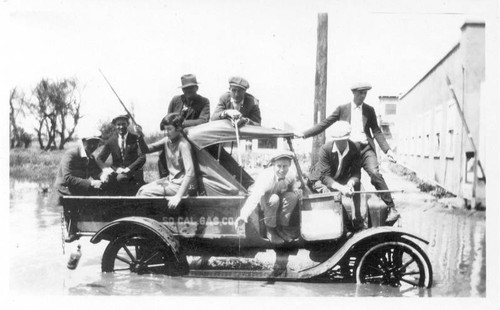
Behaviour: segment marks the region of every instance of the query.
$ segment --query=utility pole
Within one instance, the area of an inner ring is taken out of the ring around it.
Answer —
[[[328,37],[328,13],[318,13],[317,47],[316,62],[315,87],[314,110],[314,125],[326,118],[326,98],[327,76]],[[313,137],[313,142],[311,160],[311,168],[318,160],[319,148],[325,143],[325,132],[323,131],[322,133]]]

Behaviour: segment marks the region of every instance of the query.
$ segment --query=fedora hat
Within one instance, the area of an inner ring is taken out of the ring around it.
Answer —
[[[332,137],[333,141],[347,140],[349,138],[351,131],[351,127],[349,123],[345,121],[337,121],[331,126],[332,130]]]
[[[234,76],[229,78],[229,85],[237,87],[242,88],[246,91],[249,87],[249,82],[245,79],[241,77],[237,76]]]
[[[372,87],[369,83],[365,82],[358,82],[351,85],[351,89],[352,91],[357,90],[370,90]]]
[[[188,74],[181,76],[181,86],[178,87],[180,88],[184,88],[192,86],[196,86],[200,83],[198,83],[195,75],[193,74]]]

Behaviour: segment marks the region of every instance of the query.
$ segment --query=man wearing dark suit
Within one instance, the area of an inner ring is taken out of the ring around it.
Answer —
[[[360,154],[354,142],[348,140],[351,130],[351,126],[346,121],[337,121],[333,126],[332,141],[329,141],[320,148],[318,161],[312,169],[308,179],[312,184],[313,188],[319,192],[329,192],[331,189],[339,191],[344,195],[348,197],[352,197],[354,204],[354,212],[352,216],[353,222],[353,227],[357,230],[362,227],[363,223],[360,211],[360,199],[359,194],[353,195],[353,191],[360,191],[361,163],[361,159]]]
[[[146,160],[145,155],[141,153],[138,143],[138,136],[128,131],[129,121],[128,115],[119,115],[111,121],[115,126],[117,134],[108,139],[101,150],[96,159],[97,164],[103,169],[103,174],[100,179],[107,181],[108,185],[107,190],[112,193],[126,195],[135,195],[135,191],[144,183],[143,172],[142,168]],[[106,167],[105,162],[111,153],[112,159],[111,167]]]
[[[378,125],[374,108],[364,103],[367,93],[371,89],[371,85],[367,83],[357,83],[351,87],[353,94],[353,102],[338,106],[334,112],[328,117],[299,136],[306,138],[316,135],[322,132],[337,121],[342,120],[350,123],[352,129],[350,138],[356,145],[361,154],[361,164],[370,177],[372,183],[377,190],[388,190],[387,184],[379,171],[379,167],[377,157],[375,152],[376,148],[374,142],[375,139],[384,153],[389,157],[389,159],[395,162],[395,157]],[[394,223],[400,216],[396,209],[390,193],[381,193],[380,196],[389,209],[389,213],[386,222],[389,223]]]
[[[229,78],[229,92],[224,93],[220,98],[219,102],[210,120],[231,119],[236,121],[238,126],[241,126],[247,124],[260,126],[261,122],[261,115],[259,105],[259,101],[252,95],[246,92],[249,87],[248,81],[244,78],[236,76]]]
[[[60,204],[60,198],[64,195],[91,195],[98,194],[102,186],[102,182],[98,179],[101,171],[92,154],[97,148],[101,140],[100,133],[86,135],[79,141],[77,146],[70,149],[63,155],[56,177],[55,186]]]
[[[210,103],[208,99],[197,94],[199,88],[195,74],[186,74],[181,77],[181,87],[183,94],[179,95],[173,97],[168,107],[168,114],[177,113],[183,117],[183,128],[194,126],[208,122],[210,118]],[[167,177],[169,175],[166,163],[165,154],[162,150],[159,156],[158,162],[158,166],[160,177],[161,178]]]

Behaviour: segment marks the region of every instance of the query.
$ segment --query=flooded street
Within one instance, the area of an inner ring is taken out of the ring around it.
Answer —
[[[157,275],[118,275],[101,273],[101,256],[107,244],[107,240],[95,245],[89,242],[90,238],[81,238],[79,241],[64,245],[65,255],[61,238],[61,210],[55,207],[50,194],[39,192],[39,184],[11,181],[9,228],[11,236],[9,240],[10,270],[9,285],[11,293],[37,295],[123,295],[240,296],[332,296],[340,297],[369,296],[408,296],[441,297],[447,296],[484,297],[486,292],[485,212],[447,209],[430,203],[423,204],[417,203],[422,196],[415,194],[397,194],[395,198],[403,218],[399,224],[404,229],[414,233],[430,242],[424,249],[429,256],[434,270],[434,286],[430,289],[413,289],[402,293],[390,287],[339,283],[315,283],[226,280],[183,277],[179,278]],[[70,252],[75,250],[77,243],[81,244],[83,255],[76,270],[68,270],[66,266]]]

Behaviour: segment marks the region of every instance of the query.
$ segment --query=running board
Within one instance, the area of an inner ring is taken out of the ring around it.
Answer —
[[[185,277],[212,278],[244,280],[293,280],[295,281],[300,280],[296,272],[295,271],[291,271],[285,268],[286,269],[266,270],[217,270],[195,269],[191,269]]]

